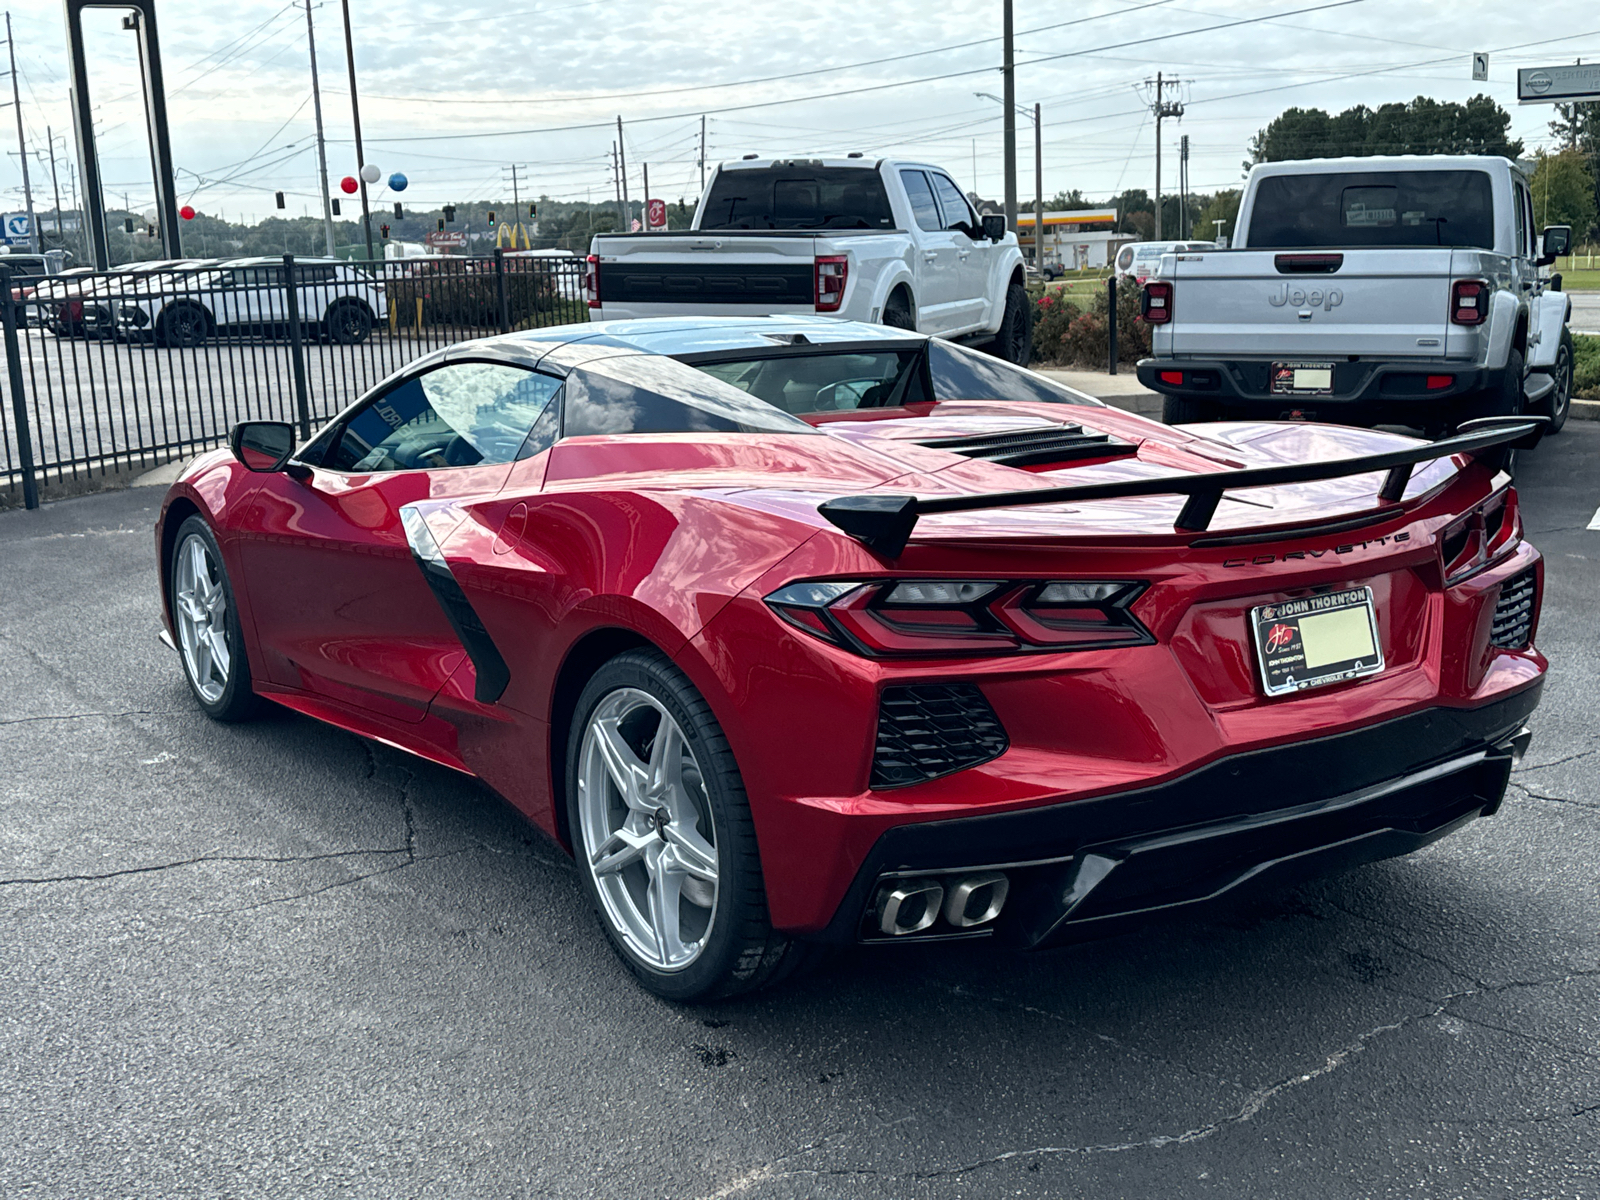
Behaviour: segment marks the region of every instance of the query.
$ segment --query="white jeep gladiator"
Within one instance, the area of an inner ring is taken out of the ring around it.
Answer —
[[[953,340],[982,344],[1008,361],[1025,365],[1031,354],[1031,326],[1020,249],[1001,216],[979,216],[947,173],[933,165],[851,156],[837,159],[745,160],[720,164],[700,200],[689,231],[596,235],[589,255],[588,300],[592,320],[681,315],[746,316],[815,313],[915,330]]]
[[[1539,270],[1569,249],[1570,228],[1548,226],[1538,247],[1528,181],[1521,167],[1501,157],[1400,156],[1276,162],[1253,167],[1242,197],[1234,249],[1168,254],[1143,289],[1142,312],[1152,327],[1152,355],[1137,364],[1139,381],[1163,395],[1165,420],[1177,423],[1244,417],[1296,417],[1352,424],[1394,423],[1438,433],[1471,418],[1531,412],[1549,417],[1549,433],[1560,429],[1570,408],[1573,368],[1569,298]]]

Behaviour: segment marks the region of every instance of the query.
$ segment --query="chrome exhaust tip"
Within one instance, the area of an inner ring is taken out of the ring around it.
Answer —
[[[923,932],[932,926],[939,917],[945,897],[945,889],[936,879],[904,879],[881,892],[878,907],[878,925],[881,933],[896,937]]]
[[[999,916],[1009,892],[1009,881],[1005,874],[998,872],[985,872],[963,877],[946,892],[943,908],[943,914],[948,924],[956,928],[970,928],[991,922]]]

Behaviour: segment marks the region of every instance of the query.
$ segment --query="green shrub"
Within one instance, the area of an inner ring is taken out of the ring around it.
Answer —
[[[1108,357],[1107,334],[1109,307],[1108,292],[1103,287],[1095,290],[1086,311],[1060,292],[1048,293],[1034,303],[1034,361],[1088,368],[1105,368]],[[1132,284],[1119,285],[1117,296],[1118,362],[1133,363],[1151,352],[1151,329],[1140,318],[1140,290]]]
[[[1573,335],[1574,351],[1574,374],[1573,389],[1574,395],[1582,398],[1600,400],[1600,336]]]

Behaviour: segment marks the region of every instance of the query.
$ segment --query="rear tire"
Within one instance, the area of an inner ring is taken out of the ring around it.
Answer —
[[[1007,288],[1004,313],[999,331],[988,349],[991,354],[1013,364],[1026,367],[1031,360],[1032,346],[1031,309],[1024,286],[1013,283]]]
[[[909,299],[903,291],[897,291],[886,304],[883,314],[882,323],[886,326],[911,331],[916,331],[915,317],[910,305]]]
[[[629,650],[598,669],[580,694],[566,751],[567,822],[579,875],[609,942],[626,967],[646,989],[670,1001],[691,1002],[728,997],[771,985],[818,961],[823,948],[786,939],[771,929],[755,831],[737,762],[709,706],[685,676],[666,656],[655,650]]]
[[[1498,386],[1475,394],[1466,407],[1465,418],[1520,415],[1524,409],[1525,361],[1522,351],[1512,348],[1508,353],[1507,361]]]
[[[169,306],[160,313],[156,327],[156,338],[163,345],[173,348],[190,348],[202,345],[210,336],[212,324],[209,315],[204,308],[192,303],[182,303]]]
[[[343,345],[353,345],[362,343],[370,336],[374,323],[372,314],[365,305],[357,302],[345,302],[335,306],[326,314],[325,323],[329,337],[333,342]]]
[[[1223,419],[1223,415],[1216,402],[1164,395],[1162,403],[1162,421],[1169,425],[1176,425],[1209,422]]]

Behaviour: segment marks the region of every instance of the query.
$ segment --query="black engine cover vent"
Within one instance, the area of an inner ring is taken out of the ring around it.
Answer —
[[[1086,432],[1079,424],[999,431],[995,433],[921,440],[918,445],[1011,466],[1023,466],[1134,454],[1138,446],[1107,434]]]
[[[1535,570],[1530,568],[1505,581],[1502,585],[1493,616],[1490,643],[1493,647],[1518,650],[1527,648],[1531,639],[1536,583]]]

